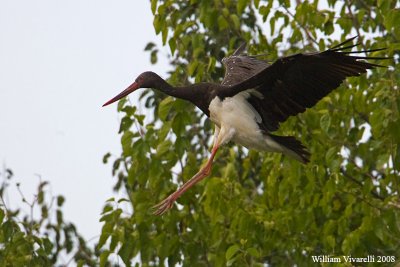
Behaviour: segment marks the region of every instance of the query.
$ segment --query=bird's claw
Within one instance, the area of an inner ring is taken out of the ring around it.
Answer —
[[[172,207],[175,200],[172,195],[171,195],[159,203],[152,207],[153,211],[154,210],[153,214],[156,215],[161,215],[163,214]]]

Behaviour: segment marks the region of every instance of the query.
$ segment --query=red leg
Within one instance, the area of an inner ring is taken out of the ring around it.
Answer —
[[[180,188],[165,199],[161,202],[152,208],[156,209],[154,213],[156,215],[160,215],[164,213],[172,207],[176,199],[177,199],[185,192],[190,188],[197,183],[202,180],[210,174],[212,166],[212,163],[216,153],[219,147],[216,143],[213,147],[211,155],[207,162],[205,166]]]

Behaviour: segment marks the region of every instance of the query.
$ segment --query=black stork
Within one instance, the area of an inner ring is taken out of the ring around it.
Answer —
[[[200,83],[187,86],[175,87],[168,83],[154,72],[145,72],[139,75],[129,87],[103,105],[108,105],[126,96],[139,88],[153,88],[161,91],[168,95],[190,101],[209,117],[215,124],[214,144],[208,162],[193,177],[164,200],[155,206],[154,214],[159,215],[171,208],[176,199],[191,187],[209,175],[211,170],[213,160],[220,146],[227,143],[231,140],[250,149],[272,152],[280,152],[303,163],[309,162],[310,154],[302,143],[292,136],[279,136],[270,134],[279,128],[279,124],[284,121],[290,116],[296,115],[315,105],[318,101],[340,85],[346,77],[358,76],[370,69],[381,65],[360,61],[360,59],[385,59],[380,57],[371,57],[353,56],[352,53],[364,53],[382,50],[385,48],[360,51],[348,51],[359,44],[344,46],[357,37],[353,37],[323,52],[309,53],[301,53],[278,59],[272,64],[243,53],[245,45],[236,50],[233,55],[222,60],[226,70],[224,79],[221,84],[209,83]]]

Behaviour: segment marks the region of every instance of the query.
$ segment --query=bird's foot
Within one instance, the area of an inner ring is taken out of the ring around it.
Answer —
[[[161,215],[163,214],[171,208],[172,208],[174,201],[175,203],[176,197],[173,195],[175,194],[172,194],[165,199],[156,205],[151,208],[154,210],[153,214],[156,215]]]

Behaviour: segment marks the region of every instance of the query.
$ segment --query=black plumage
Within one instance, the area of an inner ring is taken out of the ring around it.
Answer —
[[[378,51],[383,49],[376,49],[360,51],[348,51],[357,45],[344,46],[355,38],[352,38],[323,52],[315,53],[303,53],[281,58],[271,64],[252,56],[248,56],[244,54],[245,45],[243,45],[231,56],[222,60],[226,70],[225,76],[221,84],[207,83],[201,83],[180,87],[174,87],[153,72],[145,72],[138,76],[134,83],[115,97],[108,101],[103,106],[110,104],[127,95],[139,88],[153,88],[175,97],[190,101],[206,114],[215,124],[215,137],[211,155],[205,166],[181,187],[160,203],[155,206],[155,214],[161,214],[171,208],[176,199],[192,186],[210,174],[213,160],[220,146],[232,140],[244,146],[264,151],[281,152],[303,163],[308,163],[310,154],[302,143],[292,136],[277,136],[270,133],[279,129],[280,123],[284,122],[290,116],[296,115],[315,105],[318,101],[340,85],[346,77],[358,76],[370,69],[381,66],[360,60],[381,59],[386,59],[381,57],[369,57],[353,56],[354,53],[364,53]]]
[[[379,65],[362,61],[358,59],[387,59],[383,57],[370,57],[352,56],[353,53],[365,53],[383,50],[384,48],[361,51],[345,51],[358,45],[343,46],[356,38],[354,37],[323,52],[315,53],[302,53],[278,59],[271,65],[264,61],[241,54],[235,54],[223,61],[226,68],[226,74],[222,83],[225,87],[216,94],[222,98],[233,96],[242,91],[253,88],[262,94],[263,98],[253,95],[247,100],[257,111],[262,118],[261,127],[267,131],[276,131],[279,127],[279,123],[283,122],[290,116],[294,116],[313,106],[321,99],[341,84],[346,77],[357,76],[375,67],[383,67]]]

